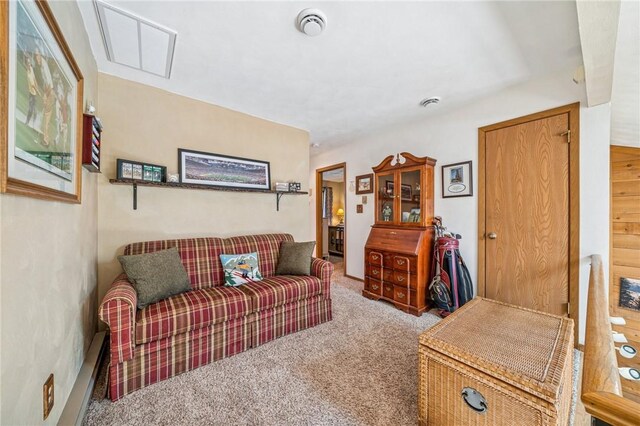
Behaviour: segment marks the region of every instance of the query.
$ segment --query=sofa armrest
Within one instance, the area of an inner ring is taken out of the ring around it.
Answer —
[[[330,297],[330,291],[331,277],[334,270],[334,265],[330,262],[317,258],[313,258],[311,266],[311,275],[318,277],[321,281],[323,289],[322,293]]]
[[[134,354],[135,338],[134,334],[135,328],[135,319],[137,304],[137,294],[134,287],[128,280],[126,274],[122,274],[115,279],[103,300],[99,309],[99,318],[109,326],[110,330],[110,351],[112,364],[118,363],[132,359]]]

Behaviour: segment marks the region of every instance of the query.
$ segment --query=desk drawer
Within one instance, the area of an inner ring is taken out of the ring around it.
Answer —
[[[382,286],[383,288],[381,281],[371,278],[369,278],[369,292],[378,295],[382,295]]]

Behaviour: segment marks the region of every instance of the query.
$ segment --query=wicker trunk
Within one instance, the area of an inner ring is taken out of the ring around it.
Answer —
[[[572,392],[573,360],[573,320],[478,297],[421,335],[419,349],[419,421],[421,425],[453,426],[468,425],[506,426],[545,425],[564,425],[568,423]]]

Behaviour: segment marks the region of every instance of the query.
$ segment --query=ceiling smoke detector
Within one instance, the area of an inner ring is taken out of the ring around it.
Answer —
[[[324,13],[317,9],[304,9],[299,14],[297,18],[297,26],[300,31],[310,36],[316,36],[322,33],[326,26],[327,21]]]
[[[435,97],[430,97],[425,99],[420,102],[420,106],[425,107],[426,107],[431,104],[436,104],[440,102],[441,98],[437,96],[433,96]]]

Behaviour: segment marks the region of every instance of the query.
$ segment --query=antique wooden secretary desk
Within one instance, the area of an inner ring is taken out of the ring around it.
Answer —
[[[434,210],[434,167],[437,160],[427,157],[416,157],[408,153],[404,152],[396,156],[389,156],[373,169],[375,176],[375,223],[372,227],[366,244],[364,253],[365,273],[363,296],[371,299],[391,302],[398,309],[420,316],[427,308],[427,289],[431,265],[434,231],[432,225]]]

